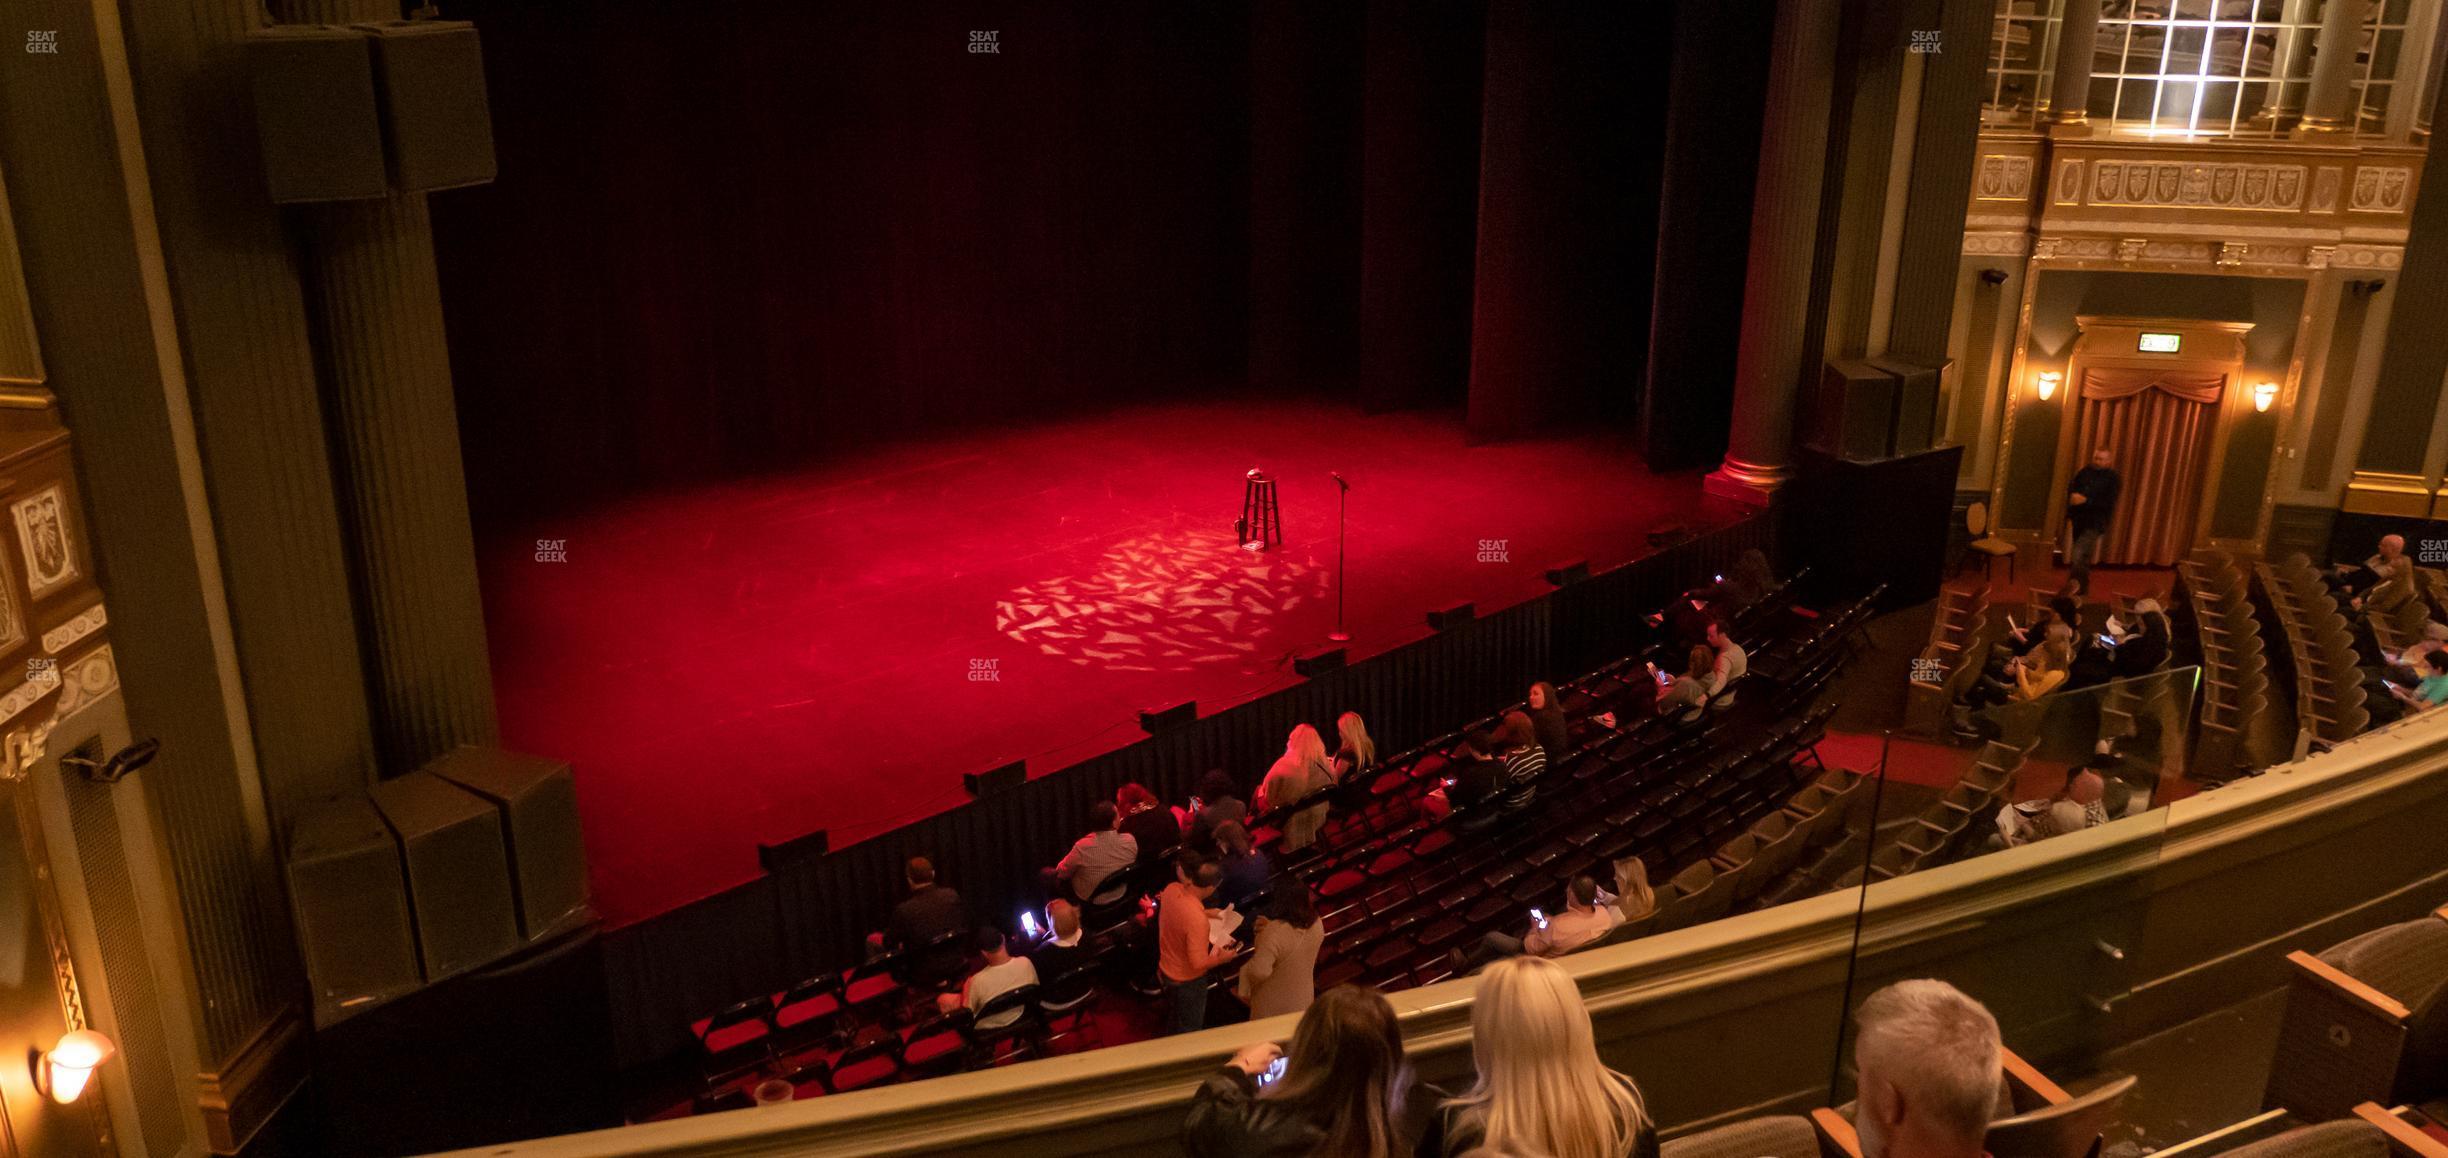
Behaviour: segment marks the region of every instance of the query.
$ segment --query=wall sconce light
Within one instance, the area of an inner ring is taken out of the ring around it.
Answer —
[[[2052,398],[2063,379],[2062,373],[2057,371],[2045,371],[2036,376],[2036,392],[2039,399],[2044,402],[2048,401]]]
[[[2255,411],[2265,413],[2270,410],[2279,391],[2278,383],[2270,381],[2257,382],[2252,388],[2251,395]]]
[[[107,1036],[92,1030],[76,1030],[63,1035],[51,1050],[40,1057],[35,1068],[36,1084],[59,1104],[74,1103],[86,1089],[95,1070],[116,1054],[116,1046]]]

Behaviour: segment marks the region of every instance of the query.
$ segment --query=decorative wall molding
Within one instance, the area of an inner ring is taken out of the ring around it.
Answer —
[[[56,655],[108,624],[104,603],[98,602],[44,634],[42,640],[44,651]]]
[[[2352,244],[2342,244],[2335,247],[2330,259],[2331,266],[2342,268],[2395,270],[2401,266],[2403,259],[2403,248],[2398,246],[2383,246]]]
[[[1973,255],[1998,256],[2027,256],[2031,251],[2032,239],[2028,232],[2017,231],[2006,233],[1969,233],[1964,234],[1963,253]]]
[[[2081,204],[2083,162],[2075,159],[2066,159],[2059,162],[2052,200],[2057,205],[2077,205]]]
[[[2010,154],[1987,154],[1980,158],[1976,172],[1975,195],[1980,200],[2026,200],[2030,194],[2035,159],[2029,156]]]
[[[2292,211],[2301,208],[2306,176],[2305,166],[2262,163],[2208,163],[2167,160],[2102,160],[2094,162],[2089,201],[2092,205],[2242,209]]]
[[[2341,180],[2341,172],[2338,168],[2325,166],[2319,169],[2314,179],[2311,206],[2312,212],[2327,213],[2335,211]]]
[[[58,691],[60,687],[60,681],[25,679],[5,694],[0,694],[0,722],[10,721],[21,715],[40,701]]]
[[[2396,213],[2407,209],[2408,193],[2412,180],[2412,170],[2408,167],[2357,166],[2348,204],[2350,211]]]
[[[105,644],[66,665],[57,682],[62,692],[56,711],[56,718],[64,718],[114,693],[120,687],[111,645]]]

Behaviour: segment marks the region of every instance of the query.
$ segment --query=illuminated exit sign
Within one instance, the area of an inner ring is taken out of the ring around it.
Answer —
[[[2180,352],[2181,335],[2177,333],[2162,333],[2144,332],[2139,337],[2139,352],[2172,354]]]

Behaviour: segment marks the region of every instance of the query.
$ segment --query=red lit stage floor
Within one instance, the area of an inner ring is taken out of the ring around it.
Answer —
[[[1195,698],[1207,712],[1290,684],[1292,654],[1323,643],[1334,622],[1335,469],[1351,480],[1348,619],[1354,659],[1424,635],[1424,611],[1470,599],[1491,610],[1545,592],[1544,568],[1583,557],[1602,569],[1649,552],[1646,533],[1676,522],[1702,530],[1735,520],[1741,508],[1702,496],[1698,474],[1652,476],[1621,436],[1589,436],[1467,448],[1454,415],[1373,416],[1319,403],[1160,407],[891,447],[809,470],[635,500],[489,538],[481,562],[505,741],[574,762],[598,906],[615,926],[654,914],[753,877],[756,843],[828,828],[837,847],[962,802],[961,774],[1025,757],[1037,776],[1137,739],[1136,711]],[[1261,555],[1233,545],[1244,471],[1256,465],[1278,479],[1285,543]],[[557,561],[537,540],[564,540]]]

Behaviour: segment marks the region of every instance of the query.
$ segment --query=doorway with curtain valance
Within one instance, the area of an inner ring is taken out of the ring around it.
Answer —
[[[2067,540],[2063,497],[2073,474],[2098,450],[2108,451],[2121,482],[2116,508],[2096,560],[2100,565],[2166,567],[2183,558],[2200,539],[2241,375],[2247,323],[2085,318],[2078,319],[2081,329],[2069,368],[2072,437],[2062,441],[2052,531],[2062,550]],[[2142,335],[2180,335],[2177,351],[2145,352]]]

